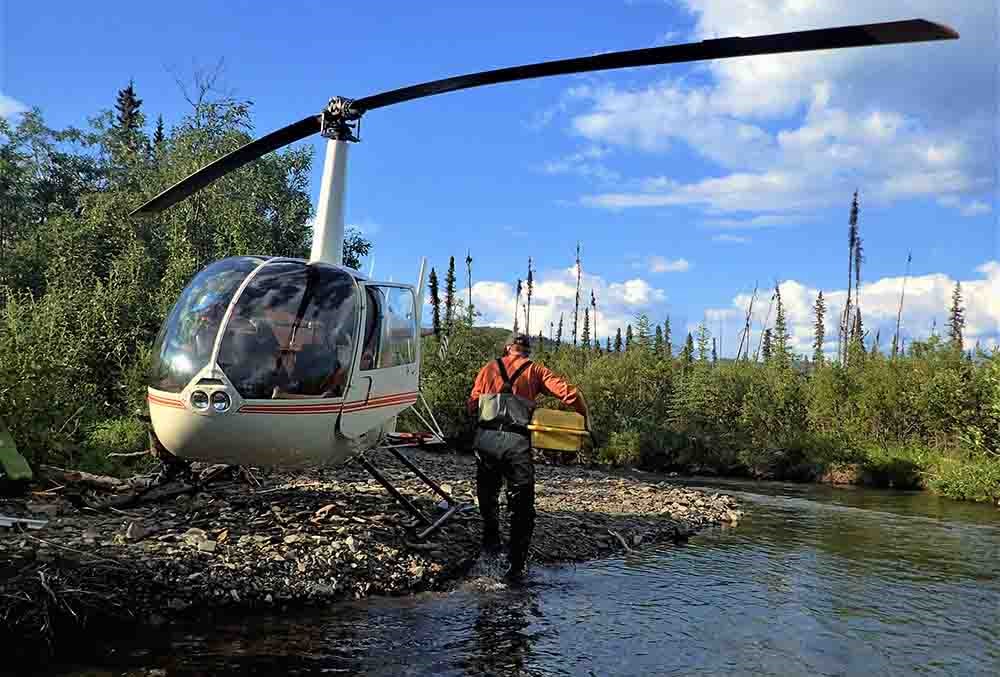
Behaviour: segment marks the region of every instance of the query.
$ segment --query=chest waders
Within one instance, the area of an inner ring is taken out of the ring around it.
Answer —
[[[528,427],[536,406],[535,401],[513,394],[513,384],[532,364],[526,360],[510,377],[502,360],[498,359],[497,364],[503,383],[500,393],[481,395],[479,399],[479,416],[475,442],[477,462],[477,495],[483,522],[483,549],[492,554],[500,549],[498,497],[505,480],[508,511],[510,515],[510,565],[512,573],[522,574],[526,561],[535,523],[534,494],[534,468]]]

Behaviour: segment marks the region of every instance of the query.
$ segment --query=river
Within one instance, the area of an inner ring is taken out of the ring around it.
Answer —
[[[618,557],[574,567],[534,570],[526,586],[508,589],[480,576],[449,592],[394,599],[370,599],[333,606],[327,610],[233,618],[209,626],[177,627],[102,644],[97,657],[61,670],[67,675],[195,674],[542,675],[1000,675],[1000,512],[991,506],[957,503],[925,494],[773,483],[706,481],[701,484],[737,495],[748,515],[738,527],[705,531],[684,545],[652,546]]]

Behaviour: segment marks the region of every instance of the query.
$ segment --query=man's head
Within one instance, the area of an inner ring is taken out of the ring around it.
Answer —
[[[505,353],[511,353],[529,356],[531,351],[530,340],[525,334],[512,333],[505,344]]]

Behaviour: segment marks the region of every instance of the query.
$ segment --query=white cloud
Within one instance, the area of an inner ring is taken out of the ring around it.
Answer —
[[[607,155],[608,151],[597,146],[591,146],[580,151],[546,163],[540,168],[544,172],[550,174],[565,174],[569,173],[608,182],[620,179],[619,173],[607,167],[599,160]]]
[[[717,234],[712,237],[712,241],[740,244],[745,244],[751,241],[750,237],[739,236],[728,234]]]
[[[689,261],[683,258],[679,258],[674,260],[669,260],[660,256],[652,256],[649,260],[649,270],[654,273],[677,272],[687,272],[692,266]]]
[[[945,326],[952,300],[952,294],[956,281],[961,283],[966,321],[964,336],[967,347],[972,347],[978,339],[985,346],[996,344],[1000,338],[1000,262],[992,260],[976,268],[981,277],[957,280],[940,272],[909,277],[906,281],[901,333],[906,344],[929,335],[935,323],[939,334],[947,334]],[[863,322],[868,333],[868,346],[879,335],[881,349],[886,350],[891,346],[903,277],[889,277],[861,284],[860,296]],[[779,284],[791,336],[793,351],[811,356],[814,334],[814,304],[819,290],[795,280],[787,280]],[[725,348],[727,357],[735,354],[751,294],[742,293],[734,297],[731,308],[711,308],[706,311],[706,318],[722,319],[727,340]],[[846,290],[822,290],[826,303],[825,328],[826,352],[836,352],[838,324],[846,299]],[[751,353],[756,350],[765,321],[773,327],[776,312],[772,308],[768,319],[768,311],[772,290],[762,290],[753,307]]]
[[[590,307],[590,294],[592,289],[597,299],[596,335],[594,321],[591,317],[592,334],[602,339],[630,323],[634,324],[636,315],[647,311],[655,316],[667,299],[666,292],[641,278],[636,278],[611,282],[602,277],[583,273],[581,285],[580,316],[578,330],[582,332],[583,310]],[[565,269],[542,272],[538,274],[533,293],[531,315],[531,333],[536,336],[540,328],[547,337],[551,327],[557,326],[561,315],[564,323],[563,334],[568,341],[572,336],[572,316],[576,291],[575,266]],[[481,281],[473,284],[472,291],[473,302],[484,323],[492,326],[511,327],[513,322],[515,289],[512,283],[494,281]],[[519,326],[524,329],[523,308],[518,308]],[[526,303],[526,290],[522,290],[521,303]],[[464,289],[460,294],[464,298],[468,291]]]
[[[964,216],[974,216],[991,213],[992,209],[991,205],[982,201],[976,200],[971,202],[962,208],[961,213]]]
[[[29,109],[27,106],[19,101],[9,96],[0,93],[0,118],[10,117],[17,114],[25,112]]]
[[[684,0],[696,18],[693,39],[758,34],[923,16],[951,24],[961,33],[961,40],[719,60],[697,65],[694,78],[669,77],[646,86],[590,85],[562,99],[586,106],[572,118],[572,128],[589,143],[608,144],[645,153],[661,153],[683,143],[721,168],[719,176],[682,182],[654,178],[623,180],[619,189],[586,195],[582,204],[613,209],[686,205],[712,212],[795,213],[842,204],[858,186],[867,202],[887,203],[925,196],[955,196],[954,208],[970,216],[989,212],[983,197],[995,188],[994,124],[997,82],[993,75],[997,59],[983,56],[996,53],[993,3],[959,0],[945,6],[934,0],[896,0],[880,3],[823,3],[801,0]],[[937,83],[930,94],[926,82]]]

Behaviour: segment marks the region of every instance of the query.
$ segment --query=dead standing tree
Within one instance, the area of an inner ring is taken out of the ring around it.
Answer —
[[[580,301],[580,292],[582,272],[582,268],[580,252],[580,244],[578,241],[576,251],[576,289],[574,309],[573,320],[573,346],[577,346],[578,330],[579,309]]]
[[[755,286],[749,302],[745,317],[745,323],[740,335],[740,341],[736,355],[736,359],[740,360],[741,353],[747,361],[749,358],[749,352],[751,340],[751,325],[753,306],[758,294],[758,283],[755,282]]]
[[[912,260],[912,252],[908,252],[907,263],[902,285],[900,299],[897,314],[895,332],[892,339],[891,356],[892,360],[896,358],[901,344],[900,340],[901,318],[905,294],[905,288],[909,273]]]

